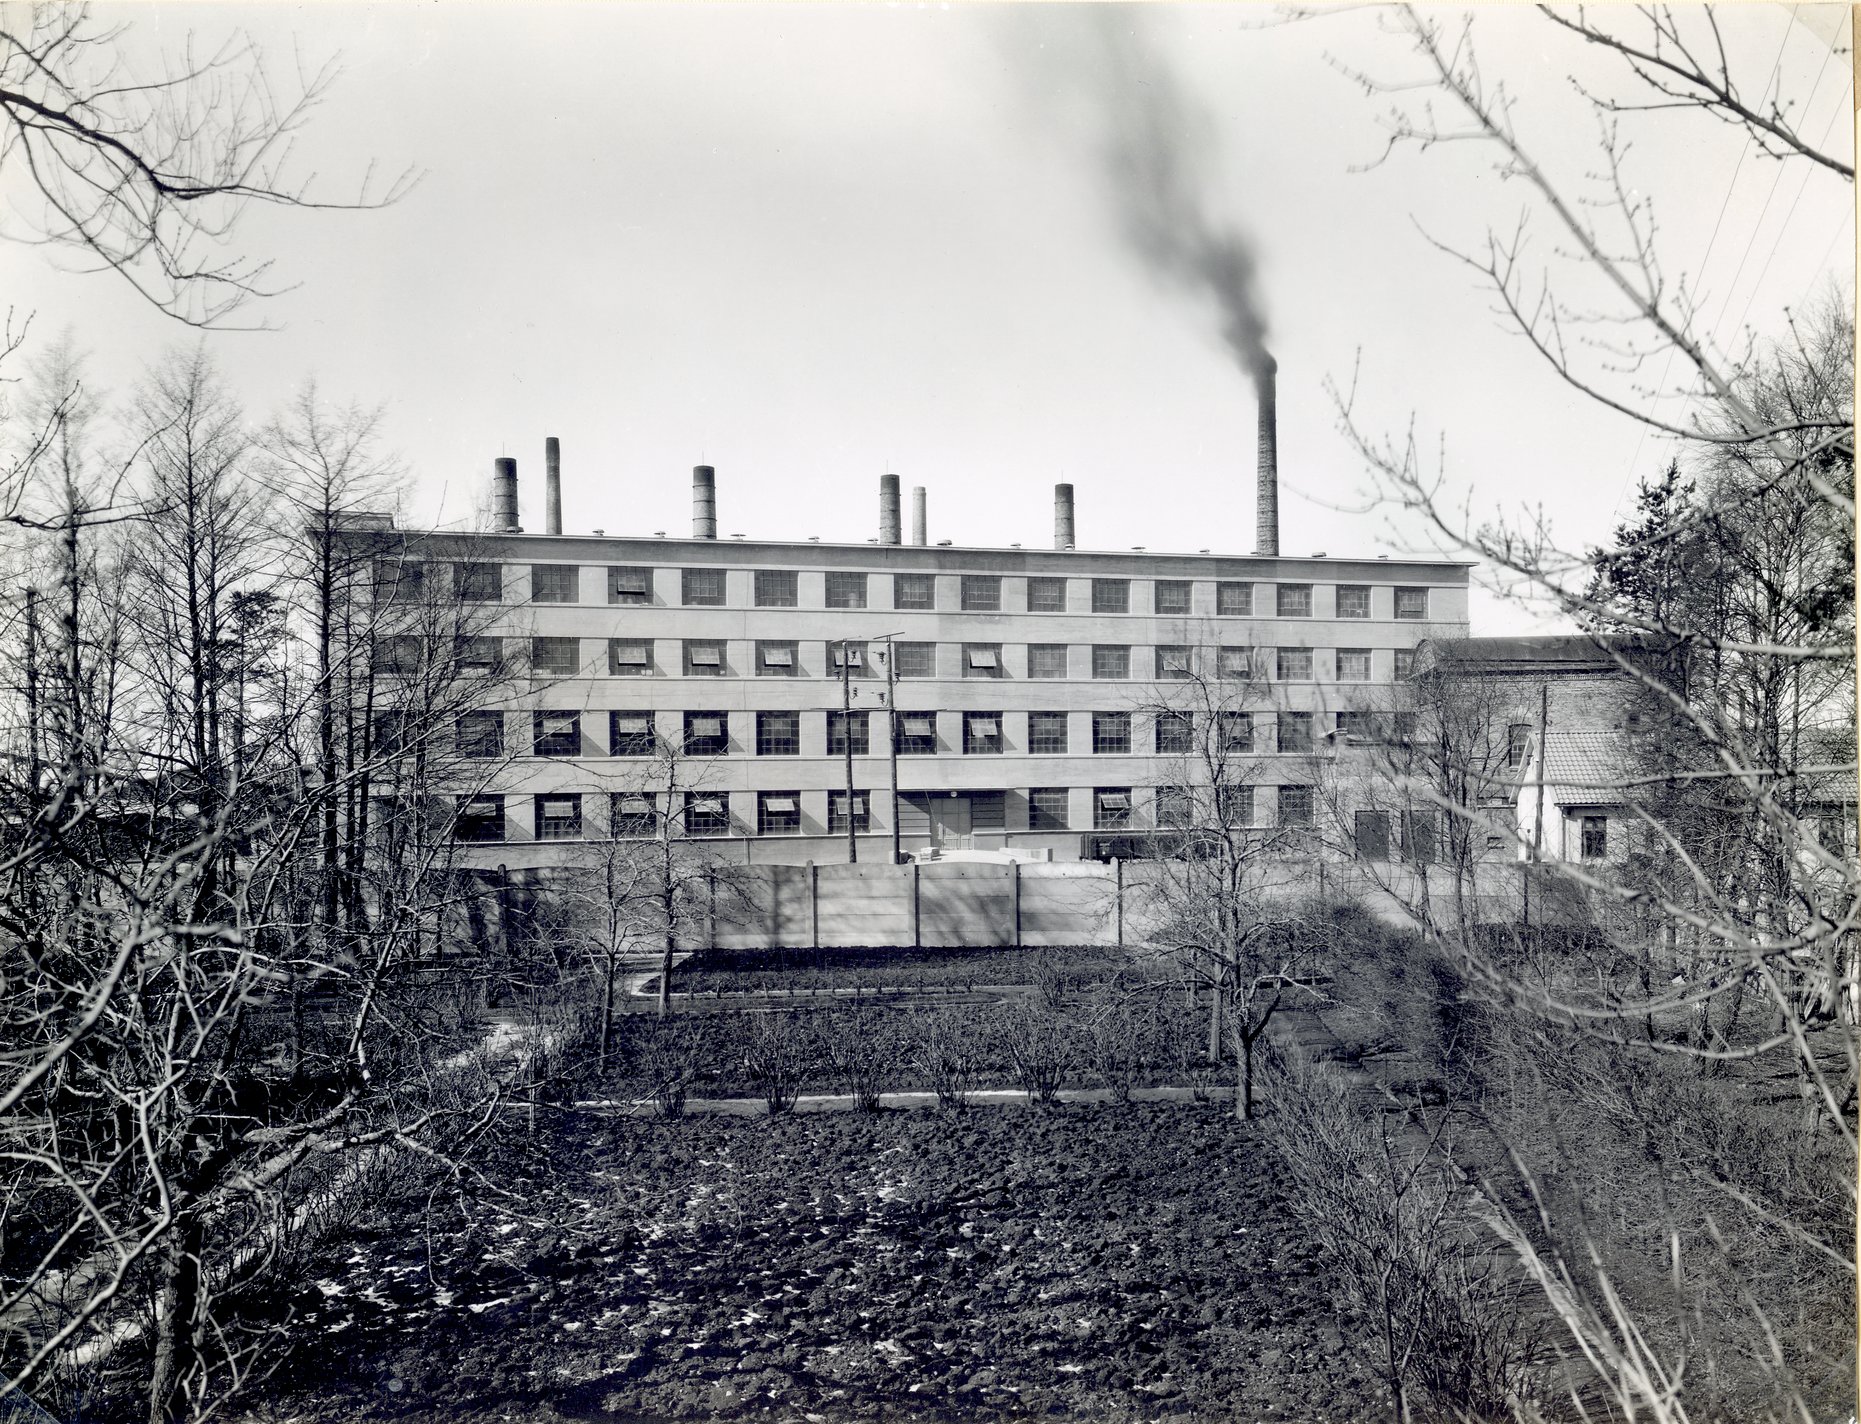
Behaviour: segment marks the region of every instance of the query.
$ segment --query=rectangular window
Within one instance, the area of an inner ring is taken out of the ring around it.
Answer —
[[[1226,646],[1219,649],[1218,676],[1221,680],[1236,681],[1246,681],[1252,677],[1252,663],[1251,648]]]
[[[757,676],[793,677],[798,675],[798,644],[791,641],[779,641],[759,640],[756,645],[757,655]]]
[[[798,576],[795,570],[756,570],[753,577],[753,591],[754,605],[758,607],[798,607]]]
[[[458,841],[473,843],[500,843],[506,839],[504,797],[500,795],[458,797],[453,837]]]
[[[504,754],[504,715],[496,711],[474,711],[463,714],[459,720],[457,730],[457,743],[459,754],[464,757],[478,759],[501,758]]]
[[[1398,620],[1423,621],[1428,618],[1428,590],[1424,588],[1397,588],[1395,592],[1395,616]]]
[[[579,640],[574,638],[554,637],[539,637],[531,639],[531,665],[533,674],[543,676],[573,676],[579,669]]]
[[[934,712],[896,713],[894,729],[898,754],[903,755],[936,755],[936,718]]]
[[[609,754],[616,757],[642,757],[654,755],[656,749],[654,718],[652,712],[630,711],[614,711],[609,714]]]
[[[1336,730],[1339,737],[1350,739],[1371,739],[1374,735],[1371,714],[1363,711],[1341,710],[1336,715]]]
[[[685,640],[683,644],[684,671],[686,676],[722,676],[725,672],[725,643],[717,640]]]
[[[998,678],[1002,676],[1000,644],[964,644],[964,676],[975,678]]]
[[[961,608],[966,611],[998,612],[1001,606],[1001,580],[999,576],[989,575],[964,575],[961,579]]]
[[[1313,656],[1311,648],[1281,648],[1276,651],[1276,672],[1278,681],[1311,681],[1313,677]]]
[[[422,640],[416,636],[397,635],[376,638],[373,647],[373,665],[376,672],[409,673],[417,670],[421,660]]]
[[[1217,616],[1252,616],[1252,597],[1253,587],[1250,582],[1222,581],[1217,584]]]
[[[1338,618],[1368,619],[1370,615],[1370,590],[1368,586],[1340,585],[1336,589]]]
[[[573,711],[538,711],[533,714],[533,754],[540,757],[572,757],[581,755],[580,713]]]
[[[1252,753],[1254,745],[1253,716],[1249,712],[1224,711],[1220,713],[1221,723],[1221,751],[1226,752]]]
[[[1411,863],[1425,865],[1435,862],[1438,824],[1436,813],[1429,811],[1405,811],[1402,818],[1404,858]]]
[[[719,569],[683,569],[681,573],[681,601],[684,606],[724,606],[726,594],[726,571]]]
[[[1182,680],[1191,676],[1191,652],[1189,647],[1184,645],[1163,645],[1155,648],[1155,677],[1160,680]]]
[[[1583,860],[1605,860],[1608,854],[1607,816],[1587,815],[1581,818],[1581,852]]]
[[[1356,859],[1377,862],[1387,861],[1390,857],[1390,815],[1384,811],[1357,811],[1354,818]]]
[[[633,792],[618,792],[610,794],[610,836],[615,839],[646,837],[656,834],[656,811],[655,798],[652,794]]]
[[[1279,584],[1276,590],[1276,616],[1283,618],[1310,618],[1312,611],[1312,587],[1308,584]]]
[[[727,800],[723,794],[687,792],[685,796],[685,829],[690,836],[718,836],[730,834],[730,824]]]
[[[462,562],[454,565],[454,596],[461,602],[499,602],[502,597],[502,565],[490,562]]]
[[[455,642],[455,659],[459,668],[492,671],[501,671],[503,666],[502,639],[494,636],[477,636],[468,635],[458,637]]]
[[[864,609],[867,605],[867,575],[863,573],[831,571],[826,574],[825,606],[830,609]]]
[[[1254,787],[1249,784],[1224,783],[1216,788],[1215,805],[1216,813],[1222,828],[1230,829],[1252,825],[1254,820]]]
[[[1068,646],[1064,644],[1033,644],[1028,646],[1028,675],[1030,679],[1064,679],[1068,674]]]
[[[1308,826],[1312,820],[1312,788],[1308,785],[1283,785],[1278,788],[1278,823],[1283,826]]]
[[[1190,752],[1193,746],[1193,719],[1191,713],[1166,711],[1157,713],[1155,724],[1155,751],[1159,754],[1181,755]]]
[[[865,645],[857,642],[843,643],[837,642],[826,644],[826,659],[832,674],[837,677],[844,671],[849,671],[851,676],[856,677],[863,675],[867,662]]]
[[[847,830],[847,793],[843,790],[828,792],[828,830],[830,834],[845,835]],[[856,790],[853,794],[853,830],[857,833],[867,833],[870,829],[870,792]]]
[[[987,791],[972,791],[968,793],[972,831],[1000,831],[1006,828],[1006,794],[1002,790]]]
[[[1069,809],[1069,792],[1067,788],[1035,788],[1028,791],[1028,827],[1030,831],[1063,831],[1067,829]]]
[[[1393,737],[1397,742],[1406,744],[1416,737],[1418,730],[1418,714],[1413,711],[1398,711],[1393,714]]]
[[[800,715],[798,711],[775,711],[756,713],[756,755],[761,756],[794,756],[799,754],[799,725]]]
[[[964,712],[963,717],[963,749],[965,755],[997,755],[1003,751],[1002,717],[1000,712]]]
[[[1277,717],[1278,747],[1279,752],[1310,752],[1313,748],[1313,714],[1306,712],[1280,712]]]
[[[609,674],[616,676],[649,676],[652,670],[650,641],[638,639],[609,639]]]
[[[379,601],[402,602],[418,602],[424,598],[426,587],[426,566],[423,560],[384,558],[377,561],[374,567],[375,596]]]
[[[1093,717],[1093,754],[1128,754],[1131,750],[1131,714],[1127,712],[1094,712]]]
[[[1338,682],[1367,682],[1371,680],[1371,651],[1366,649],[1338,649],[1337,654]]]
[[[934,678],[936,673],[935,644],[924,642],[899,642],[893,644],[896,676],[901,679],[912,678]]]
[[[1188,615],[1191,607],[1191,583],[1186,580],[1159,580],[1153,585],[1155,614],[1162,616],[1173,615]]]
[[[1510,724],[1507,729],[1507,746],[1506,765],[1510,768],[1518,768],[1523,766],[1528,756],[1533,730],[1532,724]]]
[[[575,603],[579,601],[579,565],[533,565],[531,571],[531,598],[534,603]]]
[[[408,713],[401,711],[375,713],[373,724],[373,752],[389,756],[397,755],[409,749],[408,725]]]
[[[582,797],[578,794],[551,794],[535,796],[535,838],[540,841],[581,839],[582,834]]]
[[[1092,677],[1099,680],[1123,680],[1129,677],[1130,650],[1127,646],[1111,645],[1094,645],[1092,649]]]
[[[1094,797],[1094,827],[1100,830],[1111,830],[1128,828],[1131,822],[1131,789],[1127,787],[1095,788]]]
[[[1186,829],[1193,825],[1194,804],[1191,789],[1185,786],[1166,786],[1157,787],[1155,794],[1154,817],[1156,826],[1161,829]]]
[[[1032,612],[1064,612],[1066,608],[1066,580],[1062,577],[1030,577],[1027,582],[1028,609]]]
[[[930,574],[900,573],[893,576],[894,608],[904,610],[931,610],[935,604],[935,576]]]
[[[758,795],[758,820],[757,829],[759,835],[797,835],[801,828],[798,792],[763,792]]]
[[[684,714],[683,748],[687,755],[702,756],[716,756],[728,754],[728,726],[726,713],[719,711],[689,711]]]
[[[1061,711],[1035,711],[1029,713],[1028,751],[1032,754],[1065,754],[1068,749],[1068,714]]]
[[[1394,652],[1393,658],[1395,679],[1399,681],[1406,680],[1411,677],[1414,671],[1414,665],[1415,653],[1413,649],[1399,649]]]
[[[651,605],[653,597],[652,569],[636,567],[608,567],[608,596],[610,604],[635,605]]]
[[[870,746],[869,714],[865,711],[842,712],[829,710],[826,715],[827,747],[829,755],[845,757],[847,750],[847,737],[850,728],[853,755],[868,755]]]
[[[1123,614],[1129,612],[1129,581],[1122,579],[1092,579],[1092,612],[1096,614]]]

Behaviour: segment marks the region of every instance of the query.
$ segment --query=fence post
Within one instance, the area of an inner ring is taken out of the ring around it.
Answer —
[[[1124,867],[1122,859],[1114,858],[1112,862],[1115,892],[1115,945],[1120,948],[1124,947],[1125,938],[1124,927],[1125,910],[1124,893]]]
[[[820,946],[819,914],[818,866],[812,861],[808,863],[810,899],[810,932],[811,948],[818,950]]]
[[[717,936],[716,903],[716,883],[715,872],[708,870],[706,876],[707,894],[706,935],[708,948],[715,948]]]
[[[1019,948],[1022,942],[1021,889],[1021,877],[1018,861],[1011,861],[1011,902],[1012,924],[1012,946]]]
[[[911,920],[911,943],[914,948],[922,948],[920,888],[920,863],[914,859],[911,863],[910,888]]]

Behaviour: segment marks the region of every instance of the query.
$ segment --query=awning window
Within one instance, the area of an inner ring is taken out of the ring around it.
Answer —
[[[694,666],[717,666],[721,664],[722,650],[715,645],[697,645],[689,648],[689,661]]]
[[[770,667],[789,667],[793,665],[793,651],[787,647],[765,648],[762,655],[764,665]]]
[[[622,814],[629,816],[643,816],[652,814],[653,808],[651,801],[644,797],[627,797],[622,800],[621,807]]]
[[[913,737],[931,737],[935,735],[935,721],[933,716],[922,716],[904,718],[905,735]]]
[[[766,810],[776,813],[789,813],[797,810],[795,798],[784,796],[766,797],[764,804]]]
[[[972,719],[970,724],[973,735],[983,737],[993,737],[999,734],[999,720],[994,717],[978,717]]]
[[[574,817],[578,812],[578,807],[574,798],[543,798],[541,805],[542,816],[553,819]]]
[[[1112,793],[1099,796],[1099,807],[1109,810],[1119,810],[1128,809],[1130,805],[1130,796],[1122,793]]]
[[[1186,671],[1188,667],[1188,656],[1186,652],[1178,651],[1167,651],[1162,654],[1162,666],[1165,671]]]
[[[649,662],[647,646],[643,643],[620,643],[615,645],[613,652],[613,660],[617,665],[628,666],[644,666]]]
[[[724,735],[723,719],[718,717],[699,717],[693,719],[691,727],[694,736],[714,738]]]
[[[644,572],[622,572],[615,575],[615,587],[618,592],[646,594],[649,590],[649,578]]]
[[[615,730],[622,735],[643,735],[651,733],[651,713],[616,713],[615,718]]]
[[[986,669],[994,669],[997,665],[997,658],[995,652],[991,649],[971,649],[968,655],[969,666],[973,668]]]
[[[717,816],[724,814],[724,807],[722,801],[716,798],[703,798],[693,802],[691,808],[696,814],[708,816]]]

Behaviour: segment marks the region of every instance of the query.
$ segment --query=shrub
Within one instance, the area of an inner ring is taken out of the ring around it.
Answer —
[[[744,1070],[772,1115],[792,1110],[801,1086],[814,1067],[816,1044],[812,1024],[796,1013],[761,1013],[747,1015],[744,1049]]]
[[[831,1013],[822,1019],[820,1029],[822,1056],[835,1081],[852,1096],[856,1110],[870,1112],[880,1109],[880,1097],[896,1074],[902,1054],[901,1037],[893,1017],[886,1011],[856,1007]]]
[[[702,1050],[702,1040],[694,1024],[680,1018],[650,1020],[652,1026],[636,1036],[634,1064],[641,1083],[659,1115],[672,1118],[683,1113],[689,1087],[696,1077]]]
[[[915,1056],[918,1068],[928,1079],[941,1107],[961,1110],[968,1106],[968,1093],[974,1087],[982,1059],[977,1031],[970,1020],[959,1021],[941,1013],[926,1017],[917,1039]]]
[[[996,1011],[992,1025],[993,1034],[1020,1087],[1027,1093],[1030,1102],[1049,1103],[1056,1101],[1058,1088],[1077,1058],[1078,1026],[1037,998],[1002,1006]]]

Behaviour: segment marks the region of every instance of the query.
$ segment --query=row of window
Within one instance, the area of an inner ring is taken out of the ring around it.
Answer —
[[[1059,613],[1077,611],[1111,615],[1133,613],[1133,587],[1148,582],[1150,613],[1160,616],[1188,616],[1193,610],[1193,581],[1027,576],[1026,611]],[[1216,616],[1264,616],[1269,598],[1275,618],[1313,617],[1312,583],[1260,584],[1243,581],[1218,581],[1213,585]],[[491,562],[452,563],[451,596],[465,602],[501,602],[505,595],[505,566]],[[581,603],[582,565],[536,564],[528,567],[532,603]],[[725,607],[728,571],[717,568],[678,569],[680,604],[690,607]],[[648,605],[654,602],[655,570],[649,567],[610,566],[605,569],[609,604]],[[437,592],[429,566],[420,560],[385,563],[378,572],[379,585],[389,597],[421,597]],[[756,570],[753,577],[754,607],[799,607],[799,573],[794,570]],[[863,609],[871,606],[868,573],[827,570],[823,605],[829,609]],[[891,608],[898,610],[935,610],[936,574],[895,572],[891,577]],[[958,603],[963,612],[1003,612],[1003,575],[959,575]],[[1370,585],[1336,585],[1336,617],[1366,619],[1372,615]],[[1394,617],[1404,620],[1427,620],[1429,590],[1424,587],[1399,587],[1394,590]],[[1090,585],[1080,610],[1069,607],[1073,582]]]
[[[1198,747],[1194,713],[1165,711],[1150,715],[1150,750],[1158,754],[1312,752],[1319,725],[1313,712],[1281,711],[1269,717],[1242,711],[1220,711],[1209,747]],[[682,719],[662,728],[651,711],[609,711],[607,756],[651,757],[672,744],[687,755],[711,757],[729,754],[729,720],[726,711],[706,710],[667,715]],[[585,747],[581,711],[545,710],[532,713],[531,755],[542,757],[580,757],[600,754]],[[457,747],[462,756],[498,759],[506,755],[505,714],[496,710],[466,713],[458,722]],[[1005,715],[997,710],[943,714],[960,720],[960,738],[950,739],[966,755],[998,755],[1013,749],[1005,742]],[[754,712],[754,751],[757,756],[800,756],[802,711]],[[1026,712],[1026,754],[1063,755],[1088,748],[1071,746],[1070,713],[1063,711]],[[871,755],[872,737],[868,712],[826,711],[825,716],[827,755],[859,755]],[[1131,754],[1137,748],[1131,711],[1078,713],[1090,719],[1090,751],[1094,754]],[[937,712],[895,712],[892,730],[899,755],[937,755],[940,749]],[[1382,732],[1379,713],[1336,712],[1336,731],[1344,737],[1375,738]],[[376,723],[377,746],[386,753],[396,750],[402,740],[393,714],[384,714]],[[1397,713],[1391,731],[1400,738],[1413,732],[1412,714]]]
[[[488,843],[505,841],[513,802],[529,801],[531,831],[536,840],[578,840],[593,830],[585,819],[590,803],[607,803],[607,836],[617,839],[654,837],[668,830],[673,836],[798,835],[805,831],[800,790],[755,792],[754,820],[734,821],[725,793],[687,791],[671,808],[672,826],[665,826],[667,799],[653,792],[546,793],[525,797],[484,795],[460,798],[454,836],[466,842]],[[1230,785],[1217,788],[1215,807],[1221,825],[1234,828],[1261,826],[1269,804],[1279,826],[1309,825],[1313,817],[1313,789],[1308,785]],[[1027,829],[1033,832],[1070,830],[1071,788],[1049,786],[1017,793],[1025,798]],[[1112,831],[1136,828],[1132,786],[1092,788],[1092,830]],[[1188,829],[1201,821],[1191,787],[1157,787],[1153,821],[1157,829]],[[1006,829],[1006,792],[970,792],[971,827],[984,831]],[[847,831],[848,793],[828,791],[825,833],[842,836]],[[871,830],[870,792],[854,791],[851,802],[854,831]],[[901,793],[906,806],[923,801],[920,793]],[[1360,842],[1364,816],[1385,813],[1359,813]]]
[[[1322,667],[1339,682],[1361,683],[1373,680],[1375,650],[1367,648],[1200,648],[1189,645],[1158,645],[1151,648],[1154,680],[1184,680],[1211,674],[1218,680],[1272,679],[1281,682],[1314,681]],[[1130,680],[1133,675],[1133,645],[1073,644],[1027,644],[1025,649],[1028,680],[1068,680],[1077,671],[1093,680]],[[947,646],[960,650],[960,678],[1006,678],[1003,644],[894,642],[897,678],[926,679],[938,677],[938,647]],[[529,638],[529,669],[534,675],[567,677],[590,672],[599,660],[584,659],[582,639],[570,637]],[[682,639],[676,665],[683,676],[742,676],[745,670],[733,663],[727,639]],[[823,675],[882,676],[886,650],[851,642],[823,643]],[[657,667],[655,640],[642,638],[605,639],[607,676],[653,676]],[[750,651],[753,674],[759,677],[804,677],[798,640],[755,640]],[[417,637],[402,634],[376,640],[376,668],[386,672],[417,672],[427,645]],[[497,669],[507,666],[501,639],[479,637],[459,639],[455,657],[461,667]],[[1392,665],[1397,680],[1413,672],[1414,649],[1395,649]]]

